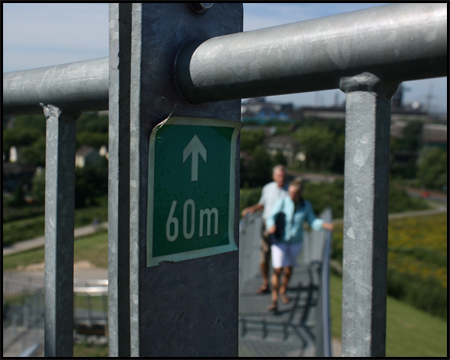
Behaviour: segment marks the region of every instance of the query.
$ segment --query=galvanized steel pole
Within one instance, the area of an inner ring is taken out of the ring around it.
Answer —
[[[109,356],[130,357],[130,298],[129,294],[130,278],[129,250],[130,210],[129,195],[130,165],[130,83],[131,41],[131,3],[111,3],[110,8],[110,33],[109,108],[109,153],[108,214],[108,322],[109,344]]]
[[[389,5],[285,25],[213,38],[206,41],[188,44],[180,53],[176,61],[175,73],[178,89],[184,98],[193,103],[331,89],[339,88],[339,78],[356,75],[366,71],[383,78],[403,81],[447,75],[447,3],[407,3]]]
[[[79,114],[66,112],[52,105],[43,106],[47,122],[46,148],[45,217],[45,272],[44,276],[45,288],[45,356],[54,357],[73,357],[73,273],[74,251],[74,203],[75,181],[76,120]]]
[[[344,192],[343,300],[342,309],[342,357],[376,357],[385,356],[386,330],[387,249],[388,223],[389,165],[390,120],[391,98],[397,88],[397,83],[382,80],[370,73],[363,73],[357,76],[341,79],[340,85],[342,90],[346,92],[345,187]]]
[[[173,60],[178,50],[195,39],[207,39],[215,36],[242,31],[243,13],[242,3],[217,3],[201,15],[192,11],[188,3],[133,3],[132,17],[131,85],[130,106],[130,310],[131,356],[164,357],[164,356],[179,357],[185,356],[198,357],[238,356],[238,250],[179,262],[163,261],[157,266],[148,267],[146,259],[147,249],[147,233],[150,229],[148,212],[149,181],[149,154],[150,134],[155,126],[171,115],[201,118],[211,118],[240,122],[240,100],[196,105],[189,104],[178,95],[173,79]],[[234,224],[234,239],[238,239],[239,207],[239,192],[235,191],[235,195]],[[234,187],[239,189],[239,147],[236,152]],[[183,188],[178,193],[183,194]]]

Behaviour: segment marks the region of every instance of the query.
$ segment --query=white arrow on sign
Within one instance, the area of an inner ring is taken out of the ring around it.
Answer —
[[[191,181],[198,181],[198,162],[199,154],[206,163],[207,161],[207,151],[206,149],[198,137],[195,135],[188,144],[183,151],[183,164],[192,153],[191,177]]]

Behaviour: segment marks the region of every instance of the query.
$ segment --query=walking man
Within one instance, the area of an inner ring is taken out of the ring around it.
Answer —
[[[245,217],[249,213],[251,214],[257,211],[263,211],[263,218],[261,234],[261,250],[260,267],[263,279],[263,283],[258,290],[258,294],[270,293],[269,282],[269,272],[271,252],[271,247],[269,241],[269,235],[267,231],[266,222],[267,218],[270,216],[273,207],[277,201],[287,195],[286,173],[284,165],[278,165],[273,168],[272,178],[274,180],[263,187],[261,197],[258,203],[252,206],[245,208],[242,212],[242,216]]]

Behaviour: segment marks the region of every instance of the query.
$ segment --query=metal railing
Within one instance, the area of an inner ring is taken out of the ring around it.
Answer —
[[[7,272],[3,274],[3,308],[2,313],[3,317],[2,321],[3,329],[3,356],[31,356],[43,346],[44,303],[44,284],[42,279],[17,273]]]
[[[318,299],[318,313],[316,327],[316,357],[332,357],[331,323],[330,302],[330,291],[329,287],[331,244],[331,233],[327,230],[323,243],[321,255],[320,279],[320,283]],[[332,222],[331,209],[327,208],[321,215],[321,218],[328,222]]]
[[[3,315],[2,323],[3,331],[3,347],[2,351],[4,356],[32,356],[43,344],[44,304],[44,295],[43,288],[38,289],[27,289],[26,292],[17,292],[4,295],[2,315]]]
[[[108,318],[107,319],[108,309],[107,299],[108,291],[108,280],[83,280],[75,279],[74,284],[74,294],[78,295],[78,302],[75,303],[74,308],[74,317],[77,323],[84,323],[89,326],[96,324],[101,325],[107,328]]]
[[[447,75],[447,3],[400,3],[260,30],[215,37],[201,43],[191,43],[182,48],[175,59],[166,59],[174,63],[175,81],[170,73],[166,79],[176,82],[178,90],[185,100],[194,103],[339,88],[346,93],[346,114],[343,300],[343,356],[385,356],[385,305],[386,291],[388,170],[390,114],[390,99],[401,81],[427,78]],[[71,356],[72,334],[71,318],[73,299],[73,245],[75,121],[81,111],[105,110],[116,102],[129,100],[129,87],[118,90],[126,75],[122,79],[118,74],[120,51],[129,51],[130,38],[119,31],[119,24],[129,24],[131,17],[131,5],[110,4],[111,19],[110,48],[118,51],[106,59],[98,59],[53,67],[3,74],[3,114],[39,113],[43,108],[47,121],[46,178],[46,251],[45,257],[46,329],[46,350],[50,356]],[[111,225],[119,224],[115,235],[110,234],[110,245],[117,247],[125,244],[129,225],[118,213],[129,207],[129,170],[126,165],[131,140],[125,136],[131,129],[126,125],[127,113],[120,114],[116,110],[110,122],[110,203],[121,201],[122,206],[110,206]],[[114,283],[127,285],[126,280],[116,281],[120,275],[116,270],[110,272],[111,296],[117,299],[124,294]],[[128,317],[129,299],[124,299],[123,306],[113,305]],[[116,240],[118,233],[126,233],[120,242]],[[113,248],[112,253],[125,253]],[[110,69],[114,69],[109,83]],[[118,45],[122,35],[124,41]]]
[[[367,72],[375,75],[379,78],[397,82],[443,76],[447,75],[447,11],[446,4],[417,3],[388,5],[312,20],[213,38],[200,44],[191,43],[182,50],[176,60],[176,80],[179,89],[184,98],[193,103],[334,89],[339,88],[341,79]],[[108,82],[109,78],[108,57],[92,60],[3,74],[3,108],[3,114],[42,113],[39,103],[56,104],[61,108],[77,112],[108,110]]]
[[[3,355],[10,356],[31,357],[44,346],[44,282],[42,277],[25,275],[13,272],[5,272],[3,276]],[[86,280],[74,279],[74,307],[73,320],[77,333],[83,334],[106,335],[108,326],[108,306],[107,302],[108,288],[108,280]]]

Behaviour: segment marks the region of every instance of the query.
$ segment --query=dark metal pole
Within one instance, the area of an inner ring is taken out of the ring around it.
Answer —
[[[191,41],[242,31],[243,11],[241,3],[215,3],[213,7],[200,14],[193,11],[188,3],[134,3],[132,13],[132,41],[130,119],[130,306],[131,356],[164,357],[190,357],[219,356],[238,357],[238,250],[210,256],[177,262],[161,262],[158,266],[146,267],[148,221],[147,206],[149,187],[149,140],[152,128],[171,115],[201,118],[211,118],[240,122],[240,101],[217,102],[195,106],[184,101],[177,92],[173,78],[173,61],[178,50]],[[235,200],[234,239],[238,239],[239,199]],[[235,161],[234,184],[239,189],[239,161]],[[239,148],[235,154],[239,157]]]
[[[129,228],[130,212],[129,197],[130,189],[129,185],[130,133],[130,72],[131,50],[131,3],[111,3],[110,8],[110,48],[109,133],[109,162],[108,207],[108,283],[109,309],[108,313],[109,351],[109,356],[130,357],[130,338],[129,255]]]

